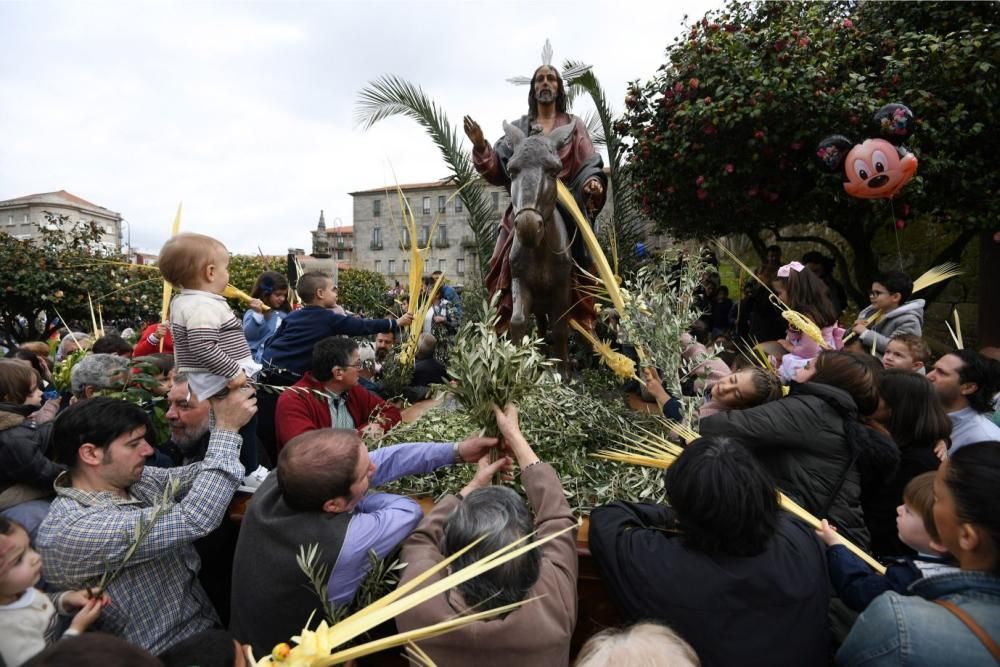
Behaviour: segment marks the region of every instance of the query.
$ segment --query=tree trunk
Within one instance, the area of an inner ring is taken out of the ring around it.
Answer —
[[[978,332],[979,348],[1000,346],[1000,289],[995,288],[1000,284],[1000,243],[994,241],[993,232],[984,231],[979,234],[980,253],[979,264],[978,307]],[[987,289],[990,284],[994,287]]]

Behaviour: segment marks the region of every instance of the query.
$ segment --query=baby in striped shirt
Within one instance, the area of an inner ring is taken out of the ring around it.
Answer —
[[[222,295],[229,281],[229,253],[221,242],[208,236],[192,233],[180,233],[168,240],[160,251],[158,265],[164,279],[181,290],[170,303],[170,322],[177,372],[187,374],[190,389],[201,401],[243,386],[261,370],[261,365],[254,361],[244,334],[241,321],[234,313]]]

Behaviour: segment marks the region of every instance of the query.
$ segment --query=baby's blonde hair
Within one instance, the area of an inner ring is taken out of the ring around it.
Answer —
[[[195,233],[185,232],[178,234],[167,241],[160,250],[158,261],[158,267],[164,280],[178,287],[190,287],[200,281],[201,275],[205,268],[216,260],[215,253],[219,250],[225,251],[225,246],[219,241],[211,237]]]
[[[599,667],[625,665],[632,667],[700,667],[700,661],[692,647],[671,629],[665,626],[654,623],[645,622],[623,629],[607,629],[591,637],[582,648],[575,663],[575,667]]]

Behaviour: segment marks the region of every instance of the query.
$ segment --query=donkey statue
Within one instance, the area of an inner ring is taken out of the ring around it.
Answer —
[[[509,331],[513,340],[520,340],[528,331],[527,315],[534,315],[539,335],[551,337],[549,356],[560,359],[562,371],[568,370],[568,319],[571,306],[573,259],[565,224],[556,205],[556,178],[562,167],[558,151],[571,137],[576,125],[572,123],[555,129],[547,136],[539,134],[527,136],[517,127],[504,122],[504,132],[513,152],[507,164],[507,171],[511,181],[510,190],[514,234],[509,259],[511,273],[512,311]]]

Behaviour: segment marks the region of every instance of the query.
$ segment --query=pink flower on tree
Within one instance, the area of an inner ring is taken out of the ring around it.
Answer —
[[[699,200],[704,200],[708,197],[708,193],[706,190],[699,188],[696,193]]]
[[[730,174],[734,173],[734,165],[731,163],[727,163],[724,167],[725,173]]]

